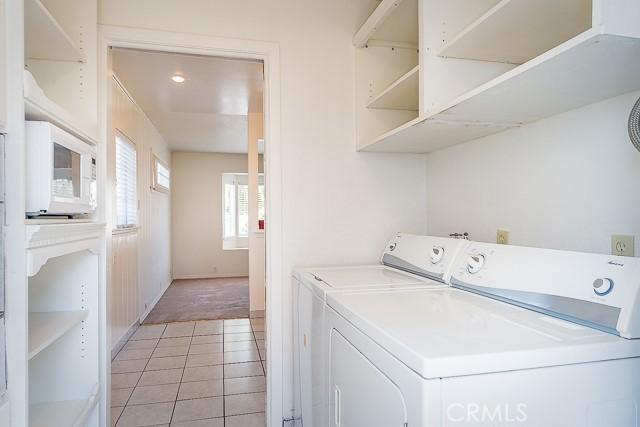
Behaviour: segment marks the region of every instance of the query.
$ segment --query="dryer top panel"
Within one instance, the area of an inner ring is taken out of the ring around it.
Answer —
[[[629,340],[469,292],[447,287],[429,289],[383,290],[364,293],[339,293],[327,295],[327,304],[361,331],[424,378],[438,378],[573,364],[640,356],[640,340]]]

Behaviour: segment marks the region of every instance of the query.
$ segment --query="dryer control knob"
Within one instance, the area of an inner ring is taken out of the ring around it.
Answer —
[[[596,295],[600,296],[604,296],[609,294],[613,290],[614,284],[613,280],[609,278],[597,278],[593,283],[593,289]]]
[[[478,272],[483,268],[485,261],[485,256],[480,254],[476,254],[478,255],[470,255],[467,260],[467,268],[469,272],[469,273],[474,274]]]
[[[440,262],[443,258],[444,254],[444,248],[439,246],[435,246],[431,248],[430,259],[432,264],[436,264]]]

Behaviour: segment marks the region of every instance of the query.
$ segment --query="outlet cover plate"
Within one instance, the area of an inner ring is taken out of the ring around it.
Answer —
[[[502,229],[498,229],[497,232],[496,242],[499,244],[505,244],[505,245],[509,244],[509,231],[507,230]]]
[[[611,251],[612,255],[624,256],[628,256],[632,257],[635,256],[635,237],[632,235],[612,235],[611,242]]]

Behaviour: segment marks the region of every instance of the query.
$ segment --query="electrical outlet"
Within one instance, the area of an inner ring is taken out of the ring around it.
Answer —
[[[216,273],[218,272],[217,266],[214,266],[213,268],[213,272]]]
[[[509,244],[509,230],[499,229],[497,231],[497,237],[496,241],[498,244],[502,244],[506,245]]]
[[[612,235],[611,242],[611,251],[613,255],[624,256],[628,256],[632,257],[635,256],[634,240],[634,236],[626,235]]]

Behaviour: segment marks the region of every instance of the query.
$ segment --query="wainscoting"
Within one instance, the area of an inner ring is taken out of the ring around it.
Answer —
[[[114,348],[127,334],[133,325],[139,321],[138,310],[138,230],[133,230],[113,232],[112,239],[111,300],[111,347]]]

